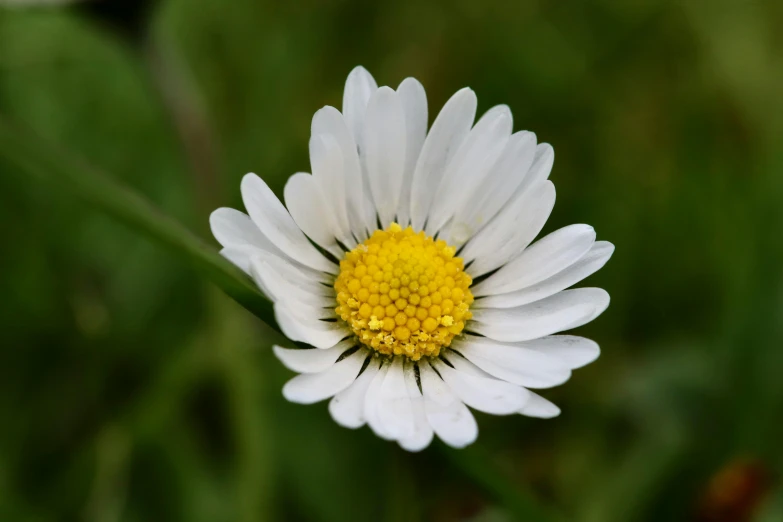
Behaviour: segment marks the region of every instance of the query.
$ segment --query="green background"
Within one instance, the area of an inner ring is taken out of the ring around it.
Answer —
[[[277,3],[246,0],[167,0],[160,2],[102,2],[76,8],[0,9],[0,115],[86,159],[141,194],[210,242],[207,214],[218,206],[241,207],[238,182],[246,172],[257,172],[280,194],[289,174],[309,169],[307,147],[311,115],[324,104],[340,107],[345,76],[357,63],[366,66],[380,83],[395,86],[408,75],[420,79],[427,91],[431,118],[454,91],[466,85],[477,91],[480,112],[504,102],[513,110],[516,130],[529,129],[554,146],[557,203],[544,233],[571,223],[588,223],[618,248],[607,266],[585,284],[607,288],[613,304],[597,321],[577,331],[600,342],[603,355],[561,387],[542,392],[564,410],[555,420],[479,415],[479,443],[461,452],[436,444],[419,454],[409,454],[363,430],[345,430],[330,420],[325,404],[302,406],[284,402],[280,387],[292,375],[275,360],[269,347],[276,334],[161,246],[81,202],[51,180],[36,177],[0,157],[0,521],[451,521],[564,520],[582,522],[647,521],[774,522],[783,520],[783,449],[783,3],[770,1],[600,0],[592,2],[412,1],[353,2],[334,0]]]

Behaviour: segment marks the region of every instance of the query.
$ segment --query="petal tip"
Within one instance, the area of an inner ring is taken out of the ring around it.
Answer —
[[[260,185],[258,183],[266,185],[264,181],[256,174],[251,172],[244,175],[240,183],[240,191],[243,195],[243,199],[248,192],[248,191],[252,191],[257,189]]]
[[[274,345],[272,346],[273,352],[274,354],[281,363],[285,364],[284,356],[282,355],[286,352],[283,351],[287,349],[278,345]]]

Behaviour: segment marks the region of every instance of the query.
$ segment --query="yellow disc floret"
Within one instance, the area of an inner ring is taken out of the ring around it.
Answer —
[[[349,324],[361,342],[382,354],[391,355],[405,355],[415,361],[424,356],[433,357],[438,355],[442,347],[449,346],[454,336],[462,333],[466,321],[472,317],[468,307],[474,300],[469,288],[473,280],[464,271],[462,258],[454,257],[455,249],[442,240],[435,240],[422,232],[415,233],[411,227],[404,229],[394,222],[387,230],[378,230],[368,239],[347,254],[340,264],[340,273],[334,284],[337,296],[336,313]]]

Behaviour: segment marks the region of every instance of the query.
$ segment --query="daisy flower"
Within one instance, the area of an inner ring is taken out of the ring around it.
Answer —
[[[211,214],[211,227],[225,257],[249,274],[273,304],[281,331],[302,348],[273,347],[282,364],[299,374],[286,383],[282,392],[289,401],[307,404],[330,399],[328,410],[338,424],[353,429],[367,424],[375,434],[413,452],[425,448],[435,434],[450,446],[463,447],[475,441],[479,428],[469,408],[497,415],[519,414],[544,418],[559,415],[559,408],[530,389],[553,387],[568,380],[572,371],[598,358],[598,344],[581,337],[553,334],[575,328],[596,318],[609,304],[609,295],[600,288],[567,289],[603,266],[614,251],[610,243],[596,240],[596,232],[588,225],[569,225],[534,242],[554,206],[555,189],[548,177],[554,161],[553,149],[528,131],[512,132],[512,114],[506,105],[493,107],[474,123],[478,99],[470,88],[461,89],[449,99],[428,131],[428,107],[424,89],[417,80],[408,77],[395,89],[377,84],[367,70],[357,66],[346,81],[341,112],[329,105],[314,113],[309,148],[312,173],[296,173],[286,182],[283,205],[260,177],[250,173],[242,179],[241,192],[247,214],[224,207]]]

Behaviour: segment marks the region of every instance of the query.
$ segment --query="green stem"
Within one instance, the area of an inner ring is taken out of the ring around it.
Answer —
[[[48,184],[69,191],[90,205],[156,241],[207,278],[249,311],[274,328],[279,331],[271,304],[242,272],[226,260],[215,250],[181,224],[164,214],[148,200],[117,180],[40,138],[32,133],[9,123],[0,116],[0,156],[26,172],[32,174]]]

